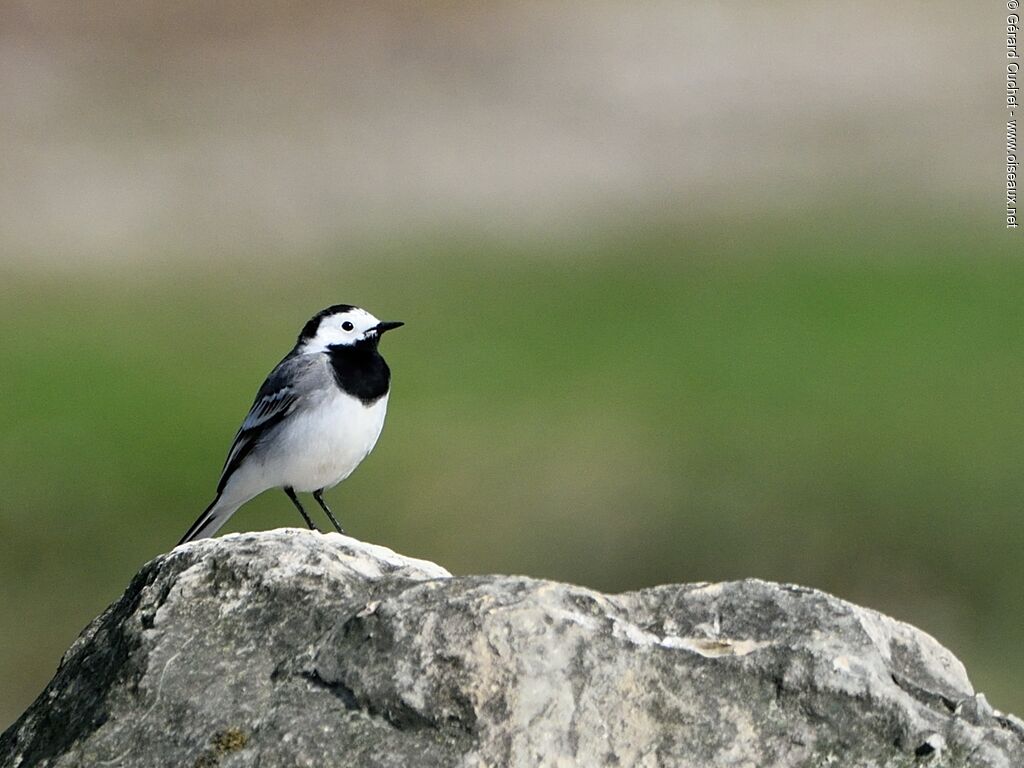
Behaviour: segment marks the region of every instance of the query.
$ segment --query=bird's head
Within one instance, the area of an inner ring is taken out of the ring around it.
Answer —
[[[365,310],[349,305],[340,304],[326,308],[312,317],[305,325],[297,340],[297,345],[303,353],[323,352],[332,346],[369,346],[375,348],[382,333],[401,326],[402,322],[383,322]]]

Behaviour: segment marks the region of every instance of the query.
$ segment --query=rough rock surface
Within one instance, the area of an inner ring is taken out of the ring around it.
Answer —
[[[973,691],[961,664],[932,638],[912,627],[814,590],[759,581],[665,586],[610,596],[570,585],[510,576],[452,577],[441,567],[334,534],[286,530],[238,535],[186,545],[145,565],[121,598],[89,626],[70,648],[50,686],[0,740],[0,766],[261,766],[741,766],[1024,766],[1024,722],[994,711]]]

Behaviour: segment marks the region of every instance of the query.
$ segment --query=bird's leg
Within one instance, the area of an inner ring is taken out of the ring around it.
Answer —
[[[322,496],[324,489],[320,489],[313,492],[313,496],[320,506],[330,519],[337,531],[342,534],[346,534],[344,530],[337,519],[327,505]]]
[[[284,487],[283,489],[288,497],[296,507],[302,516],[304,520],[310,529],[319,532],[319,530],[312,520],[305,511],[298,499],[292,487]]]

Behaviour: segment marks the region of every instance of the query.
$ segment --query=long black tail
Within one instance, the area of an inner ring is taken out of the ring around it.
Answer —
[[[226,522],[240,505],[234,505],[222,504],[222,493],[217,496],[192,525],[176,546],[189,542],[213,536]]]

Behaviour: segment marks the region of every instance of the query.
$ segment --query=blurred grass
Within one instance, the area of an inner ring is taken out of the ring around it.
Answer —
[[[330,499],[351,533],[464,572],[517,572],[621,591],[661,582],[761,577],[819,587],[915,623],[956,651],[995,706],[1024,713],[1024,604],[1019,553],[1024,552],[1021,382],[1024,378],[1024,264],[995,229],[972,227],[964,215],[902,221],[893,216],[886,226],[824,219],[625,228],[521,246],[439,237],[361,252],[300,254],[282,261],[232,259],[175,267],[173,259],[99,273],[6,270],[2,278],[0,500],[0,728],[16,717],[42,688],[74,634],[119,593],[142,562],[170,548],[210,498],[226,448],[262,377],[289,347],[305,319],[322,306],[347,300],[408,324],[383,345],[395,375],[389,420],[376,452]],[[241,510],[225,530],[279,527],[300,522],[282,494],[269,492]]]

